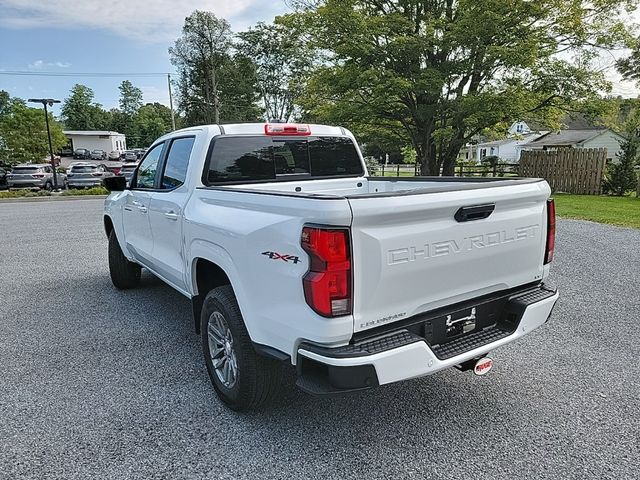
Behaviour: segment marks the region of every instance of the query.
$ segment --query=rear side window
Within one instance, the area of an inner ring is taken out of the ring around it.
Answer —
[[[184,184],[186,177],[188,163],[194,142],[194,137],[180,138],[173,140],[170,146],[165,165],[165,170],[162,178],[161,189],[174,189]]]
[[[228,182],[265,181],[283,179],[293,176],[302,179],[306,177],[355,176],[363,174],[363,168],[355,146],[349,137],[310,137],[302,139],[296,138],[274,138],[265,136],[245,137],[222,137],[216,138],[208,163],[209,167],[204,176],[205,183],[211,184]]]

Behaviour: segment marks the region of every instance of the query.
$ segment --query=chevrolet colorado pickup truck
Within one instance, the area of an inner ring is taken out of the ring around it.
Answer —
[[[123,176],[104,180],[111,193],[104,205],[104,226],[109,242],[109,267],[113,284],[122,290],[138,286],[143,267],[190,299],[196,333],[201,333],[204,358],[214,390],[223,402],[237,411],[256,408],[276,392],[284,362],[296,367],[298,387],[312,394],[348,392],[427,375],[452,367],[484,375],[493,365],[488,353],[531,332],[548,320],[559,293],[545,282],[555,246],[555,209],[548,184],[542,179],[460,178],[427,177],[383,178],[369,176],[353,134],[341,127],[274,123],[200,126],[176,131],[158,139],[145,154],[127,187]]]

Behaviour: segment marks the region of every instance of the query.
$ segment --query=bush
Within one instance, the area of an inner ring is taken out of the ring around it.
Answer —
[[[636,139],[631,139],[622,143],[621,148],[621,152],[618,154],[619,162],[610,164],[608,167],[603,184],[603,190],[608,193],[618,196],[624,196],[628,191],[635,190],[638,182],[635,166],[638,159],[638,144]]]
[[[45,190],[39,190],[19,189],[21,190],[0,191],[0,198],[13,198],[28,197],[49,196],[52,194]]]
[[[95,187],[87,189],[71,189],[63,191],[60,195],[67,196],[73,196],[96,195],[107,195],[110,193],[104,187],[100,186],[101,187]]]
[[[380,167],[380,163],[373,157],[364,157],[364,161],[369,174],[373,176],[377,174],[377,172]]]

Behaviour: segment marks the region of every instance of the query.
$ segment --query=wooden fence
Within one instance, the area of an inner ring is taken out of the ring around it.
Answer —
[[[544,178],[550,185],[553,191],[557,191],[576,194],[599,195],[602,191],[602,182],[606,161],[607,149],[582,149],[564,148],[553,151],[523,151],[521,155],[519,175],[525,177],[537,177]]]

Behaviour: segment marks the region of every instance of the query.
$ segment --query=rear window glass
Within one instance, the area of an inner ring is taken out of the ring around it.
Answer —
[[[97,166],[91,165],[87,165],[85,166],[72,166],[71,171],[75,173],[89,173],[93,172],[97,170]]]
[[[14,167],[12,171],[13,174],[32,174],[36,173],[41,172],[41,169],[37,167]]]
[[[208,183],[275,180],[292,176],[303,176],[316,177],[362,175],[363,171],[360,159],[354,144],[349,138],[339,137],[277,138],[263,136],[249,137],[218,137],[215,141],[205,178]]]

